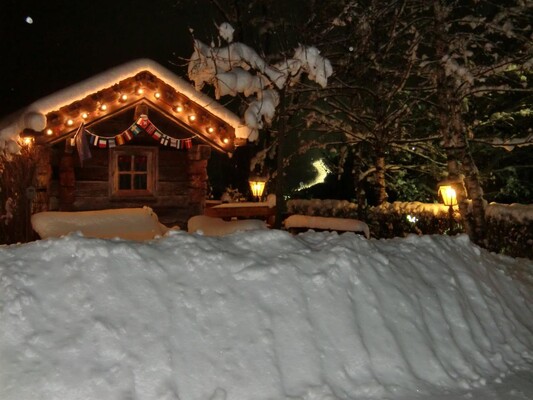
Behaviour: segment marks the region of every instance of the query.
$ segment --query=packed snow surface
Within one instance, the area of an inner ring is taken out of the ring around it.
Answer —
[[[77,234],[25,244],[0,247],[0,398],[4,400],[47,399],[213,399],[277,399],[385,399],[456,394],[461,395],[479,386],[490,385],[521,369],[530,369],[533,352],[532,288],[509,278],[511,269],[533,269],[532,261],[493,255],[471,244],[467,237],[423,236],[389,240],[368,240],[359,235],[311,232],[295,236],[280,230],[257,230],[216,237],[173,231],[166,237],[146,242],[89,238]]]

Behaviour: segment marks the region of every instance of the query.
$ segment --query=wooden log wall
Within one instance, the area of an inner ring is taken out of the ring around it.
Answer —
[[[69,154],[64,153],[63,146],[56,146],[52,159],[53,170],[57,171],[50,184],[50,208],[68,211],[80,211],[148,206],[154,210],[162,223],[168,226],[178,225],[181,229],[187,229],[187,220],[194,215],[201,215],[205,206],[205,199],[207,192],[207,163],[210,156],[211,147],[204,145],[196,145],[188,150],[178,150],[160,145],[158,156],[158,177],[156,194],[153,198],[131,199],[118,199],[110,197],[109,182],[109,149],[91,148],[92,158],[84,161],[83,168],[80,164],[77,153]]]
[[[34,151],[34,155],[36,163],[36,179],[35,177],[36,194],[33,203],[32,213],[44,211],[48,209],[49,202],[50,184],[52,175],[51,158],[50,154],[51,152],[49,146],[35,146]]]

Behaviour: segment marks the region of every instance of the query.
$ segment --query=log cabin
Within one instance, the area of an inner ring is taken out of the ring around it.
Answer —
[[[32,144],[37,163],[35,185],[32,197],[32,213],[44,211],[82,211],[149,206],[155,211],[161,222],[168,226],[186,226],[189,217],[203,213],[208,182],[207,163],[213,150],[231,155],[237,146],[245,144],[249,131],[237,116],[208,96],[196,91],[193,86],[170,71],[151,60],[141,59],[117,67],[37,101],[19,113],[15,126],[21,136]]]

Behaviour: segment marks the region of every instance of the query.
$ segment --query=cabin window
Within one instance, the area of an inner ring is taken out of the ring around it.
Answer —
[[[157,177],[157,160],[158,152],[156,147],[136,147],[131,146],[111,149],[110,154],[110,181],[111,195],[115,197],[139,197],[154,196],[156,187]]]

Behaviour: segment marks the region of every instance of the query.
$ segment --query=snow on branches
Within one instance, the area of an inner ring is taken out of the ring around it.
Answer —
[[[194,51],[189,60],[188,67],[188,76],[194,83],[196,89],[201,90],[206,84],[214,87],[216,99],[227,95],[234,96],[241,93],[246,97],[256,96],[250,99],[249,105],[244,114],[245,124],[252,130],[247,140],[254,141],[258,139],[258,130],[266,124],[270,124],[274,117],[276,108],[279,103],[279,96],[276,90],[293,85],[300,79],[302,73],[306,73],[309,79],[317,83],[322,87],[326,87],[328,78],[332,75],[333,71],[330,61],[320,55],[320,51],[316,47],[300,46],[295,49],[293,57],[273,65],[269,65],[255,50],[245,44],[233,41],[233,28],[230,24],[225,22],[218,27],[220,38],[229,43],[226,47],[209,46],[196,39],[194,41]]]

